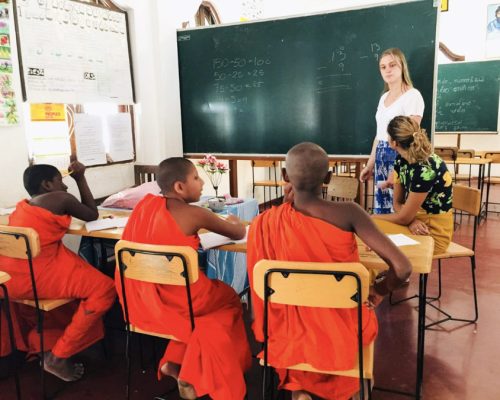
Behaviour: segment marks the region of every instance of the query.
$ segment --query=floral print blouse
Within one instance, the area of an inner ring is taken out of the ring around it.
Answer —
[[[440,214],[445,213],[451,209],[452,205],[452,178],[444,161],[437,154],[432,154],[426,162],[419,162],[411,164],[399,155],[396,158],[394,165],[394,182],[402,185],[404,191],[405,201],[411,192],[420,193],[429,193],[421,206],[428,214]]]

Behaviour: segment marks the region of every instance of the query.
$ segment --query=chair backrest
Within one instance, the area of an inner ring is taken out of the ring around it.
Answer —
[[[272,168],[277,166],[278,161],[274,160],[252,160],[251,163],[252,163],[252,167],[263,167]]]
[[[138,186],[144,183],[148,182],[152,182],[156,180],[156,176],[158,171],[158,165],[139,165],[135,164],[134,167],[135,185]]]
[[[355,177],[339,176],[333,175],[328,186],[327,194],[327,198],[330,199],[334,198],[339,199],[354,200],[357,196],[358,192],[359,182]]]
[[[484,158],[493,160],[492,161],[492,163],[500,163],[500,151],[490,151],[492,152],[487,152],[484,154]]]
[[[194,249],[188,246],[178,246],[156,245],[143,244],[124,240],[119,240],[115,247],[116,264],[119,271],[122,288],[121,292],[127,332],[130,332],[130,321],[127,300],[127,291],[125,287],[125,278],[146,282],[159,284],[182,285],[186,287],[186,291],[191,327],[193,331],[195,326],[193,306],[191,296],[190,285],[198,280],[199,275],[198,266],[198,254]]]
[[[457,158],[474,158],[475,156],[475,150],[471,149],[459,149],[457,153]]]
[[[443,160],[448,161],[455,161],[457,157],[458,152],[458,148],[456,147],[451,146],[447,147],[435,147],[434,149],[434,153],[441,157]]]
[[[477,217],[480,213],[481,201],[481,193],[479,189],[474,188],[467,186],[456,184],[453,187],[453,196],[452,205],[454,209],[464,211],[468,213]]]
[[[186,280],[185,276],[186,270],[189,277],[189,284],[195,283],[198,279],[199,275],[198,264],[198,254],[194,249],[188,246],[174,246],[142,244],[124,240],[119,240],[115,247],[117,267],[122,269],[124,278],[153,283],[186,286]]]
[[[10,275],[8,273],[1,271],[0,272],[0,285],[4,284],[5,283],[11,279]]]
[[[272,289],[272,295],[268,297],[270,302],[274,303],[301,306],[338,308],[354,308],[359,306],[356,297],[358,290],[357,275],[360,284],[362,304],[367,300],[369,287],[369,274],[366,268],[360,263],[326,263],[261,260],[255,265],[253,272],[253,286],[258,297],[264,300],[265,280],[267,275],[268,284]]]
[[[0,255],[18,259],[28,259],[30,253],[32,258],[37,257],[40,253],[41,248],[40,247],[39,235],[33,228],[19,227],[0,225]]]

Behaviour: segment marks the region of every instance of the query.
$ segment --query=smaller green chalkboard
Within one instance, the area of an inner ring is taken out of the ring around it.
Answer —
[[[500,84],[500,60],[478,62],[458,63],[439,65],[438,72],[436,114],[436,122],[435,129],[436,133],[498,133],[498,119]]]

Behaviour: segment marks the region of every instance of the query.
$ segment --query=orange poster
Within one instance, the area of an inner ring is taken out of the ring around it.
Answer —
[[[39,104],[30,104],[31,121],[65,121],[65,104],[41,103]]]

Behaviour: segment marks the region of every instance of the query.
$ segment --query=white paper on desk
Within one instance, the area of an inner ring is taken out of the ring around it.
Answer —
[[[389,238],[397,247],[408,245],[418,245],[419,243],[420,242],[414,240],[407,236],[403,234],[391,234],[387,236],[389,237]]]
[[[246,226],[246,233],[244,238],[239,240],[235,240],[219,234],[211,232],[204,233],[199,235],[200,239],[200,243],[203,249],[206,250],[227,244],[231,244],[246,243],[247,239],[248,232],[249,226]]]
[[[10,215],[15,209],[15,207],[11,207],[13,208],[0,208],[0,215]]]
[[[124,228],[127,223],[129,217],[120,217],[118,218],[111,218],[99,219],[94,221],[86,222],[85,226],[88,232],[116,228]]]

